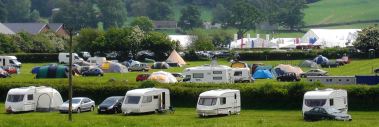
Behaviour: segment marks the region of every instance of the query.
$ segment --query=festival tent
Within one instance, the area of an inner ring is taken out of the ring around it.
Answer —
[[[237,49],[242,47],[243,49],[256,48],[276,48],[279,46],[275,43],[273,43],[267,40],[260,38],[243,38],[241,41],[241,39],[233,41],[230,44],[230,48],[233,49],[237,48]]]
[[[317,63],[311,60],[306,60],[302,62],[302,64],[301,62],[299,66],[301,67],[314,68],[319,68],[319,67]]]
[[[176,51],[177,50],[173,50],[170,55],[166,61],[168,63],[178,63],[180,66],[183,65],[187,64],[184,60]]]
[[[128,72],[128,68],[125,66],[119,63],[108,61],[106,62],[104,62],[101,66],[100,64],[100,68],[105,72],[103,73],[124,73]]]
[[[152,66],[151,68],[154,69],[168,69],[170,67],[169,64],[168,64],[165,62],[155,62]]]
[[[314,62],[316,62],[318,64],[328,63],[329,61],[329,59],[321,55],[317,56],[315,59],[314,57]]]
[[[68,69],[67,67],[63,65],[51,64],[52,65],[43,66],[36,68],[34,68],[33,72],[36,73],[36,77],[37,79],[40,78],[67,78],[68,76]]]
[[[339,47],[343,47],[352,46],[352,45],[356,40],[358,36],[358,32],[362,30],[360,29],[310,29],[302,38],[301,40],[302,44],[316,45],[326,48]]]
[[[177,80],[171,73],[163,71],[157,71],[159,72],[155,72],[151,74],[148,78],[148,80],[159,81],[157,82],[164,83],[176,83],[177,81]]]
[[[253,74],[253,78],[256,79],[272,79],[273,77],[273,76],[270,71],[266,70],[258,70]]]

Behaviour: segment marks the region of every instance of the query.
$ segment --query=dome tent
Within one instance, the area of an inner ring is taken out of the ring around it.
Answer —
[[[105,73],[124,73],[128,72],[128,68],[125,66],[119,63],[107,61],[108,62],[104,62],[100,67]]]
[[[253,74],[253,78],[256,79],[272,79],[273,77],[273,76],[270,71],[266,70],[258,70]]]
[[[315,57],[313,61],[317,63],[318,64],[328,63],[329,61],[329,59],[321,55],[317,56],[316,59]]]
[[[315,62],[311,60],[306,60],[302,62],[302,64],[301,62],[299,66],[302,67],[315,68],[319,68],[319,67],[316,62]]]
[[[168,64],[165,62],[155,62],[152,66],[151,68],[154,69],[166,69],[170,68],[169,64]]]
[[[63,65],[51,64],[52,65],[42,66],[37,69],[39,70],[34,70],[35,73],[36,71],[36,77],[37,79],[42,78],[67,78],[68,76],[68,69],[67,67]]]
[[[155,72],[151,74],[148,78],[148,80],[152,80],[157,81],[161,83],[176,83],[177,81],[177,80],[171,73],[163,71],[157,71],[159,72]]]

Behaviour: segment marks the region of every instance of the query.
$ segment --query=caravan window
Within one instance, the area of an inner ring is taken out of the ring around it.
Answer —
[[[222,80],[222,77],[213,77],[213,80]]]
[[[33,94],[30,94],[27,96],[28,100],[33,100]]]
[[[142,102],[143,103],[148,103],[152,102],[152,96],[144,96]]]
[[[242,76],[242,71],[236,71],[234,74],[234,76]]]
[[[210,106],[216,105],[217,99],[218,98],[200,98],[198,103],[199,105]]]
[[[226,104],[226,99],[227,98],[223,97],[221,98],[220,99],[220,105],[222,105]]]
[[[138,104],[140,100],[141,97],[139,96],[127,96],[126,99],[125,104]]]
[[[333,106],[334,105],[334,101],[335,100],[331,99],[328,101],[330,102],[330,106]]]
[[[326,99],[305,99],[305,105],[309,107],[316,107],[325,105],[326,101]]]
[[[10,102],[19,102],[23,101],[24,97],[24,95],[8,95],[8,97],[7,101]]]
[[[154,99],[158,99],[158,96],[154,96]]]
[[[193,78],[204,78],[204,73],[193,73]]]
[[[222,74],[222,71],[213,71],[213,74]]]

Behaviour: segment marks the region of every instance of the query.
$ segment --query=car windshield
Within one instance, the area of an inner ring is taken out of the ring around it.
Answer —
[[[8,95],[7,102],[19,102],[23,101],[24,97],[24,95]]]
[[[325,105],[326,101],[326,99],[305,99],[305,105],[309,107],[316,107]]]
[[[140,100],[141,97],[139,96],[127,96],[126,99],[125,104],[138,104]]]
[[[80,103],[81,99],[72,99],[72,103],[75,104],[76,104]],[[67,102],[63,102],[65,103],[69,103],[69,100],[65,101]]]
[[[99,105],[111,105],[115,103],[115,102],[119,99],[115,97],[111,97],[106,99]]]
[[[216,104],[217,100],[217,98],[200,98],[198,104],[201,105],[208,106],[212,106]]]

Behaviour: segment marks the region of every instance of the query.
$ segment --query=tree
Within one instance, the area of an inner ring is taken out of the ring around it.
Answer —
[[[191,50],[200,51],[206,51],[213,50],[214,48],[214,46],[212,42],[212,38],[204,31],[203,31],[200,29],[196,29],[192,31],[191,30],[191,35],[193,35],[192,42],[189,46],[190,51]]]
[[[13,42],[12,38],[6,35],[2,34],[0,34],[0,53],[11,53],[15,52],[19,50]]]
[[[158,60],[166,60],[170,52],[174,49],[175,49],[175,42],[171,41],[166,34],[158,32],[149,32],[145,37],[145,38],[142,43],[142,47],[149,50],[155,54],[155,59]]]
[[[141,16],[136,18],[131,23],[132,28],[133,27],[138,26],[139,28],[145,32],[149,32],[153,30],[154,28],[153,23],[149,18],[144,16]]]
[[[130,15],[133,16],[146,16],[153,20],[168,20],[172,18],[173,12],[171,7],[173,3],[172,0],[158,0],[160,1],[154,0],[126,0],[126,4]]]
[[[2,0],[0,0],[0,22],[6,22],[7,21],[7,17],[8,13],[5,5]]]
[[[294,29],[304,25],[304,21],[303,20],[304,16],[303,9],[305,9],[307,7],[305,1],[303,0],[286,0],[288,1],[283,1],[281,5],[280,11],[278,12],[277,21],[281,26],[287,27],[291,30],[295,30]]]
[[[119,27],[123,26],[125,21],[126,21],[127,13],[126,13],[127,11],[125,7],[125,3],[124,0],[108,0],[110,1],[104,0],[97,0],[97,4],[100,9],[101,13],[101,17],[100,15],[101,20],[104,24],[105,28],[114,27]]]
[[[362,31],[358,33],[358,38],[356,40],[353,44],[355,48],[360,50],[364,52],[368,52],[370,49],[374,49],[375,51],[379,51],[379,30],[376,24],[375,26],[371,26],[362,30]]]
[[[137,53],[142,50],[142,44],[141,44],[144,38],[144,32],[137,26],[133,27],[132,26],[131,33],[128,37],[129,39],[129,43],[128,41],[127,45],[129,48],[129,49],[133,56],[133,58],[136,58]]]
[[[6,5],[7,11],[8,12],[7,19],[8,22],[27,22],[31,21],[30,16],[31,1],[29,0],[4,0]]]
[[[255,7],[250,4],[245,4],[248,2],[245,0],[236,0],[238,1],[234,1],[231,6],[227,9],[229,11],[228,12],[224,14],[228,17],[226,17],[226,21],[224,24],[229,27],[237,28],[238,30],[237,35],[238,33],[238,38],[242,38],[244,34],[250,30],[257,28],[255,26],[256,24],[261,22],[261,15],[255,8]]]
[[[224,30],[218,29],[219,30],[215,30],[211,32],[209,36],[212,38],[212,42],[215,47],[218,48],[223,48],[227,46],[233,39],[233,34]]]
[[[55,0],[31,0],[31,10],[37,10],[43,18],[44,17],[50,17],[52,14],[52,9],[54,8],[55,4]]]
[[[94,55],[97,53],[95,52],[100,52],[97,54],[104,54],[104,52],[102,52],[106,49],[104,48],[105,44],[104,33],[95,29],[91,28],[85,28],[80,30],[79,35],[75,39],[77,43],[75,46],[77,51],[87,51]]]
[[[37,10],[33,10],[30,15],[30,19],[33,21],[38,21],[40,19],[40,15],[38,11]]]
[[[182,15],[178,24],[182,29],[187,30],[200,27],[202,26],[201,14],[197,8],[197,7],[191,5],[181,10]]]
[[[227,20],[227,15],[225,15],[229,12],[228,11],[224,6],[223,4],[217,4],[215,8],[214,8],[212,12],[213,14],[213,22],[220,23],[225,23]]]

